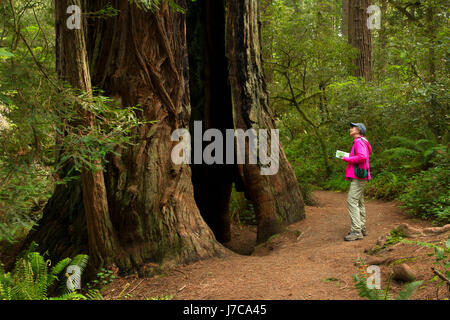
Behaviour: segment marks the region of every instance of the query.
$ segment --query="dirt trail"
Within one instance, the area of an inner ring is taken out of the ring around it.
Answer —
[[[367,257],[363,250],[374,246],[379,236],[388,234],[390,230],[399,224],[405,222],[414,227],[430,227],[430,223],[409,218],[395,203],[375,200],[366,201],[368,237],[358,241],[348,242],[343,241],[343,237],[348,233],[350,222],[346,209],[346,193],[341,193],[326,191],[315,191],[314,196],[318,201],[319,207],[306,207],[306,219],[288,227],[290,231],[298,230],[302,234],[298,237],[291,232],[289,237],[283,236],[273,240],[273,244],[259,249],[252,255],[241,255],[235,254],[221,259],[215,258],[180,267],[165,275],[144,279],[129,277],[116,280],[103,295],[108,299],[117,298],[126,284],[130,282],[129,289],[125,291],[130,293],[129,299],[147,299],[159,296],[173,296],[173,299],[348,299],[360,299],[353,286],[352,275],[357,273],[357,267],[353,264],[358,257]],[[252,228],[233,228],[236,238],[227,245],[242,253],[254,244],[255,234]]]

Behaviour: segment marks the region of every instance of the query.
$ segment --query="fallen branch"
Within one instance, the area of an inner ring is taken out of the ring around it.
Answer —
[[[142,282],[146,279],[142,279],[133,289],[128,292],[128,295],[130,295]]]
[[[127,290],[130,285],[130,283],[126,283],[126,284],[123,289],[120,293],[115,299],[117,299],[121,298],[122,294]]]
[[[446,282],[449,287],[450,290],[450,280],[447,278],[441,273],[433,267],[430,268],[432,269],[434,274],[435,274],[442,280]]]

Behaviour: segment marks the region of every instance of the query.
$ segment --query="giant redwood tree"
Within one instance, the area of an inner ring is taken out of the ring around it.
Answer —
[[[123,273],[140,270],[148,263],[167,265],[190,262],[228,253],[221,243],[230,239],[228,210],[232,184],[253,202],[258,223],[258,241],[264,241],[271,235],[281,231],[284,224],[304,219],[304,204],[297,181],[281,147],[278,174],[261,176],[259,164],[215,165],[174,164],[171,159],[171,151],[177,142],[171,141],[171,134],[175,129],[192,127],[193,120],[202,120],[204,128],[231,129],[274,129],[274,123],[269,109],[261,58],[257,0],[206,0],[187,3],[183,0],[174,1],[185,13],[174,11],[166,0],[150,11],[128,0],[106,0],[90,1],[58,0],[56,5],[57,67],[60,78],[78,89],[91,90],[84,83],[89,79],[91,87],[101,88],[105,94],[119,101],[122,106],[140,106],[138,116],[147,123],[134,130],[134,145],[117,147],[118,156],[110,153],[104,172],[85,174],[83,179],[57,186],[45,209],[39,225],[29,234],[26,244],[35,241],[55,259],[81,252],[90,254],[96,267],[117,265]],[[81,30],[66,29],[66,8],[72,4],[79,4],[83,12],[98,12],[109,3],[119,12],[115,17],[97,18],[93,15],[84,15]]]
[[[348,43],[358,50],[358,54],[355,63],[356,66],[354,74],[355,76],[364,78],[367,82],[372,79],[372,45],[371,32],[367,25],[368,16],[367,9],[370,4],[369,0],[347,0],[343,2],[343,13],[347,15],[344,19],[344,23],[348,24],[344,30],[348,36]]]

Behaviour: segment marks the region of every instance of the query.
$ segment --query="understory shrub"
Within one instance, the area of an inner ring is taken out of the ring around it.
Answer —
[[[404,190],[406,186],[407,179],[404,174],[395,174],[391,172],[382,172],[378,174],[374,174],[370,182],[368,183],[366,191],[366,195],[371,198],[387,200],[392,200],[397,199]]]
[[[345,180],[345,172],[341,172],[343,173],[338,173],[331,176],[329,179],[322,183],[322,187],[327,190],[340,191],[347,191],[349,187],[350,183],[348,183],[350,182]]]
[[[437,167],[431,168],[416,175],[409,181],[405,191],[400,197],[400,201],[402,202],[402,207],[406,208],[410,213],[423,219],[431,219],[443,224],[450,223],[450,204],[449,171],[448,167],[441,166]]]

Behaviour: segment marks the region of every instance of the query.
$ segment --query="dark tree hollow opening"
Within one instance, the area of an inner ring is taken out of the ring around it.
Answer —
[[[191,105],[192,110],[190,124],[191,137],[194,137],[194,121],[202,121],[202,131],[213,128],[219,130],[225,138],[225,130],[233,128],[233,121],[231,91],[228,79],[228,62],[226,57],[225,40],[225,5],[224,0],[209,1],[205,0],[194,2],[189,2],[187,14],[187,39],[190,71],[189,78]],[[232,185],[236,178],[237,165],[231,164],[214,164],[210,165],[204,164],[196,164],[192,160],[192,178],[195,200],[203,218],[214,233],[219,242],[224,243],[231,240],[229,207]],[[201,151],[210,142],[202,142]],[[223,159],[226,159],[226,147],[223,151]],[[192,145],[192,150],[199,147],[199,145]]]

